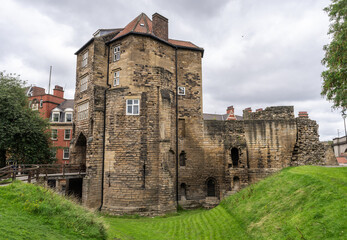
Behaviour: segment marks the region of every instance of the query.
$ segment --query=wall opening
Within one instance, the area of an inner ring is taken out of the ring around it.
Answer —
[[[238,176],[235,176],[233,179],[233,190],[238,191],[240,188],[240,180]]]
[[[239,150],[236,148],[232,148],[231,151],[231,156],[232,160],[233,168],[237,168],[239,163]]]
[[[69,179],[68,182],[68,186],[67,195],[71,195],[75,196],[80,202],[82,199],[82,189],[83,179],[81,178],[76,178],[72,179]]]
[[[183,151],[182,151],[179,156],[179,160],[180,166],[186,166],[186,153]]]
[[[187,187],[185,183],[182,183],[180,186],[180,190],[181,200],[186,200],[187,198],[186,199],[187,188],[186,190]]]
[[[210,177],[207,181],[207,196],[210,197],[215,197],[216,195],[216,183],[215,179],[211,178]]]
[[[86,148],[87,142],[86,138],[83,133],[81,133],[78,138],[75,145],[76,155],[76,163],[77,163],[81,164],[85,166],[86,164]]]

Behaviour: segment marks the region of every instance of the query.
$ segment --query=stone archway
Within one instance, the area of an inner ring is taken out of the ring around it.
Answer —
[[[207,192],[207,196],[210,197],[216,197],[216,184],[217,186],[216,181],[214,178],[209,178],[209,180],[208,178],[206,182]]]
[[[86,154],[87,142],[86,138],[83,133],[80,133],[80,134],[76,142],[75,147],[75,163],[84,165],[85,167],[86,163]]]

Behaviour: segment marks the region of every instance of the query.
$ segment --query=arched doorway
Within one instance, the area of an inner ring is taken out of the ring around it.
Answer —
[[[179,156],[179,160],[180,166],[185,166],[186,164],[186,155],[185,151],[182,151]]]
[[[240,180],[238,176],[235,176],[233,179],[233,190],[238,191],[240,188]]]
[[[76,155],[75,159],[75,163],[79,164],[86,165],[86,146],[87,142],[86,138],[83,133],[80,133],[80,134],[76,142],[75,147]]]
[[[216,195],[216,180],[214,178],[210,178],[206,181],[207,189],[207,196],[210,197],[215,197]]]
[[[231,156],[233,167],[233,168],[237,168],[238,167],[239,159],[239,150],[236,148],[232,148],[231,151]]]

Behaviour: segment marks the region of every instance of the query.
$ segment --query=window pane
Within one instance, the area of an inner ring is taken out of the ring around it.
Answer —
[[[138,114],[139,112],[138,111],[138,107],[139,106],[135,105],[133,107],[133,114]]]
[[[127,113],[133,114],[132,113],[132,106],[128,106],[127,109]]]
[[[137,104],[137,106],[139,101],[136,99],[135,101],[134,99],[134,104]]]
[[[127,100],[127,104],[130,105],[132,105],[132,100]]]

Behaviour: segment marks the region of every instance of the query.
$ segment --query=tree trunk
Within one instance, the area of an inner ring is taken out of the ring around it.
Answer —
[[[2,168],[6,166],[6,150],[4,149],[0,149],[0,168]]]

